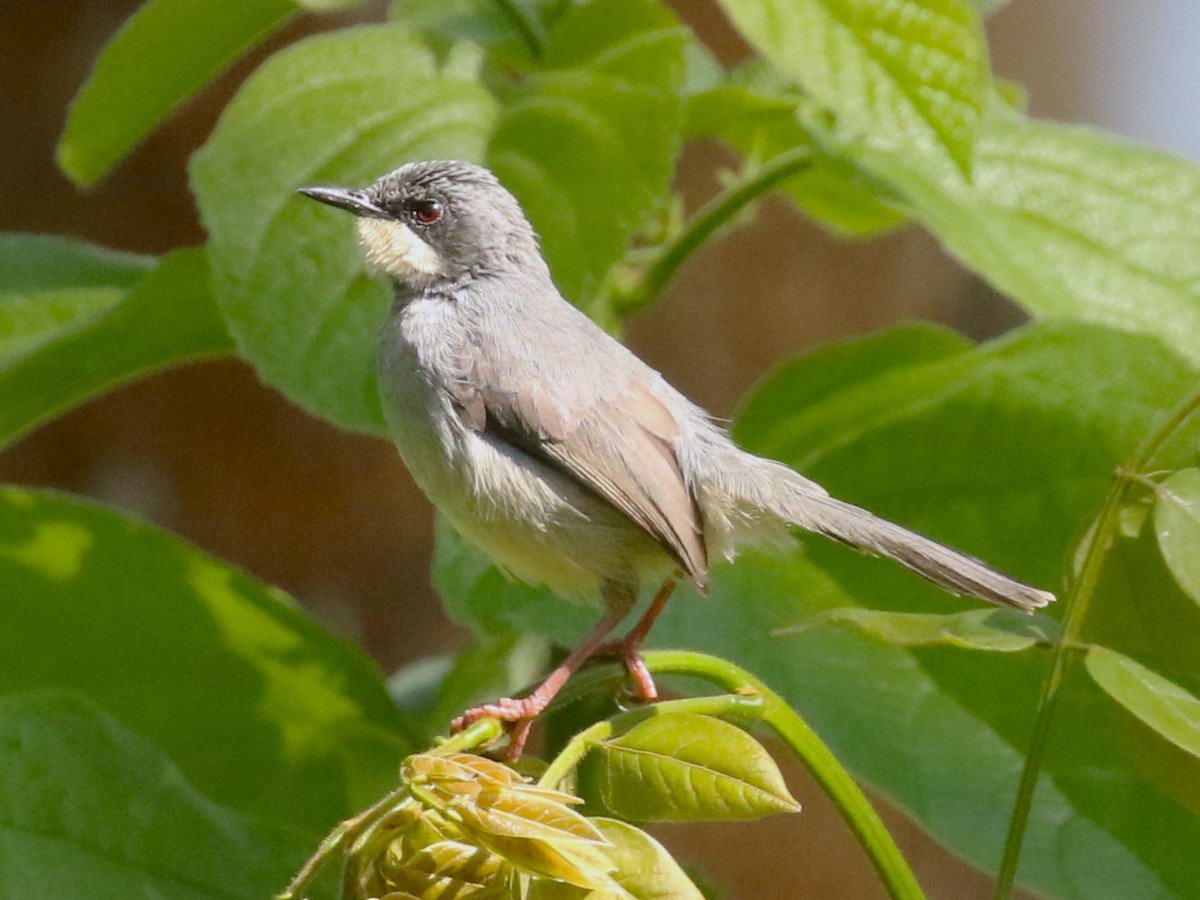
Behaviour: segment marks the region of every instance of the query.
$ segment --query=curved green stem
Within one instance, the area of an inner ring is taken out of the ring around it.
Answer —
[[[813,152],[810,147],[800,146],[776,156],[724,190],[698,210],[663,248],[649,265],[636,287],[622,297],[616,298],[617,313],[624,315],[650,305],[691,254],[749,203],[811,164]]]
[[[1152,432],[1135,454],[1131,463],[1116,472],[1105,501],[1089,535],[1087,549],[1081,570],[1065,596],[1066,610],[1060,635],[1054,647],[1051,668],[1043,687],[1028,751],[1023,766],[994,893],[995,900],[1005,900],[1013,888],[1023,842],[1056,708],[1070,653],[1086,645],[1080,639],[1082,624],[1098,583],[1108,553],[1119,527],[1119,519],[1130,485],[1138,483],[1157,454],[1179,427],[1200,410],[1200,390],[1184,399],[1168,417],[1162,426]]]
[[[841,813],[864,849],[891,897],[906,900],[923,900],[924,895],[915,877],[877,813],[849,774],[802,718],[780,697],[754,676],[730,662],[704,654],[682,651],[652,651],[644,653],[644,662],[655,675],[673,674],[702,679],[733,695],[656,704],[662,711],[682,711],[671,704],[712,703],[720,715],[750,715],[772,728],[804,764]],[[564,693],[563,699],[597,688],[599,683],[613,679],[613,667],[598,667],[579,674]],[[580,745],[571,752],[578,755],[572,766],[586,753],[588,743],[604,738],[603,730],[585,738],[592,728],[579,735]],[[544,777],[560,779],[570,767],[567,763],[559,767],[556,762]],[[603,725],[622,720],[623,716],[647,715],[653,712],[635,710],[616,717]],[[700,707],[688,706],[686,711],[697,711]]]

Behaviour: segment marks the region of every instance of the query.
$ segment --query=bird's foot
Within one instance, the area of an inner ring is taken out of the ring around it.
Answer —
[[[457,733],[486,718],[494,718],[510,724],[509,742],[502,757],[505,762],[514,762],[521,756],[534,720],[548,705],[540,696],[534,694],[524,698],[503,698],[471,708],[452,721],[451,726],[452,733]]]
[[[638,697],[645,702],[652,702],[658,699],[658,692],[655,682],[640,653],[641,641],[634,642],[626,638],[607,643],[599,647],[593,655],[597,657],[618,659],[624,662],[626,668],[636,687]]]

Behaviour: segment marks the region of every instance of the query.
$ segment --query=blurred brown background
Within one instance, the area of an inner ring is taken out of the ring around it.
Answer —
[[[360,642],[388,672],[423,655],[453,648],[460,635],[443,615],[428,583],[431,513],[389,445],[336,431],[289,404],[240,363],[225,361],[188,366],[118,390],[46,426],[0,456],[0,479],[69,490],[124,507],[289,590],[328,626]],[[981,338],[1019,321],[1019,313],[944,257],[933,240],[914,228],[868,243],[836,242],[777,203],[767,203],[754,225],[709,248],[692,261],[659,305],[631,323],[629,342],[676,385],[718,415],[729,414],[739,398],[772,364],[813,344],[917,317],[940,320]],[[103,42],[138,5],[138,0],[0,0],[0,229],[70,234],[118,248],[154,253],[204,240],[186,185],[185,162],[261,52],[193,101],[93,192],[78,193],[53,166],[53,151],[67,106]],[[1028,85],[1035,115],[1102,125],[1199,157],[1200,136],[1194,117],[1169,114],[1191,106],[1170,94],[1200,76],[1200,6],[1131,0],[1015,0],[989,23],[996,71]],[[807,810],[794,820],[766,826],[691,829],[670,839],[684,841],[733,897],[872,897],[882,895],[850,835],[798,773],[795,787]],[[948,856],[893,815],[906,851],[933,897],[987,897],[989,881]],[[672,3],[723,59],[734,60],[744,51],[711,2],[676,0]],[[680,186],[694,204],[714,190],[713,167],[733,161],[715,146],[689,151],[680,167]],[[313,30],[356,18],[380,18],[383,4],[376,1],[335,19],[299,19],[265,51]]]

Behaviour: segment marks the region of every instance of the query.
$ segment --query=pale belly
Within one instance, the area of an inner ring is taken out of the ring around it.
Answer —
[[[569,598],[591,599],[599,595],[602,582],[609,581],[636,590],[639,582],[665,577],[673,568],[672,560],[659,544],[615,508],[567,476],[488,435],[479,435],[465,426],[452,408],[427,395],[432,411],[415,403],[415,392],[409,392],[406,403],[385,399],[392,436],[411,474],[444,518],[461,534],[511,575]]]

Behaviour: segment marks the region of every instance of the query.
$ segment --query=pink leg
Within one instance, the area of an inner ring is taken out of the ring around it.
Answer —
[[[623,660],[638,689],[639,697],[648,702],[657,699],[658,695],[655,683],[640,654],[640,649],[651,629],[667,603],[678,583],[677,578],[668,578],[655,596],[645,614],[623,638],[596,648],[595,654],[619,658]]]
[[[512,761],[520,756],[532,722],[548,705],[573,675],[595,652],[604,640],[626,615],[629,609],[624,605],[610,609],[585,638],[550,674],[532,693],[521,699],[504,698],[469,709],[452,722],[452,730],[458,732],[484,718],[495,718],[515,724],[505,758]]]

